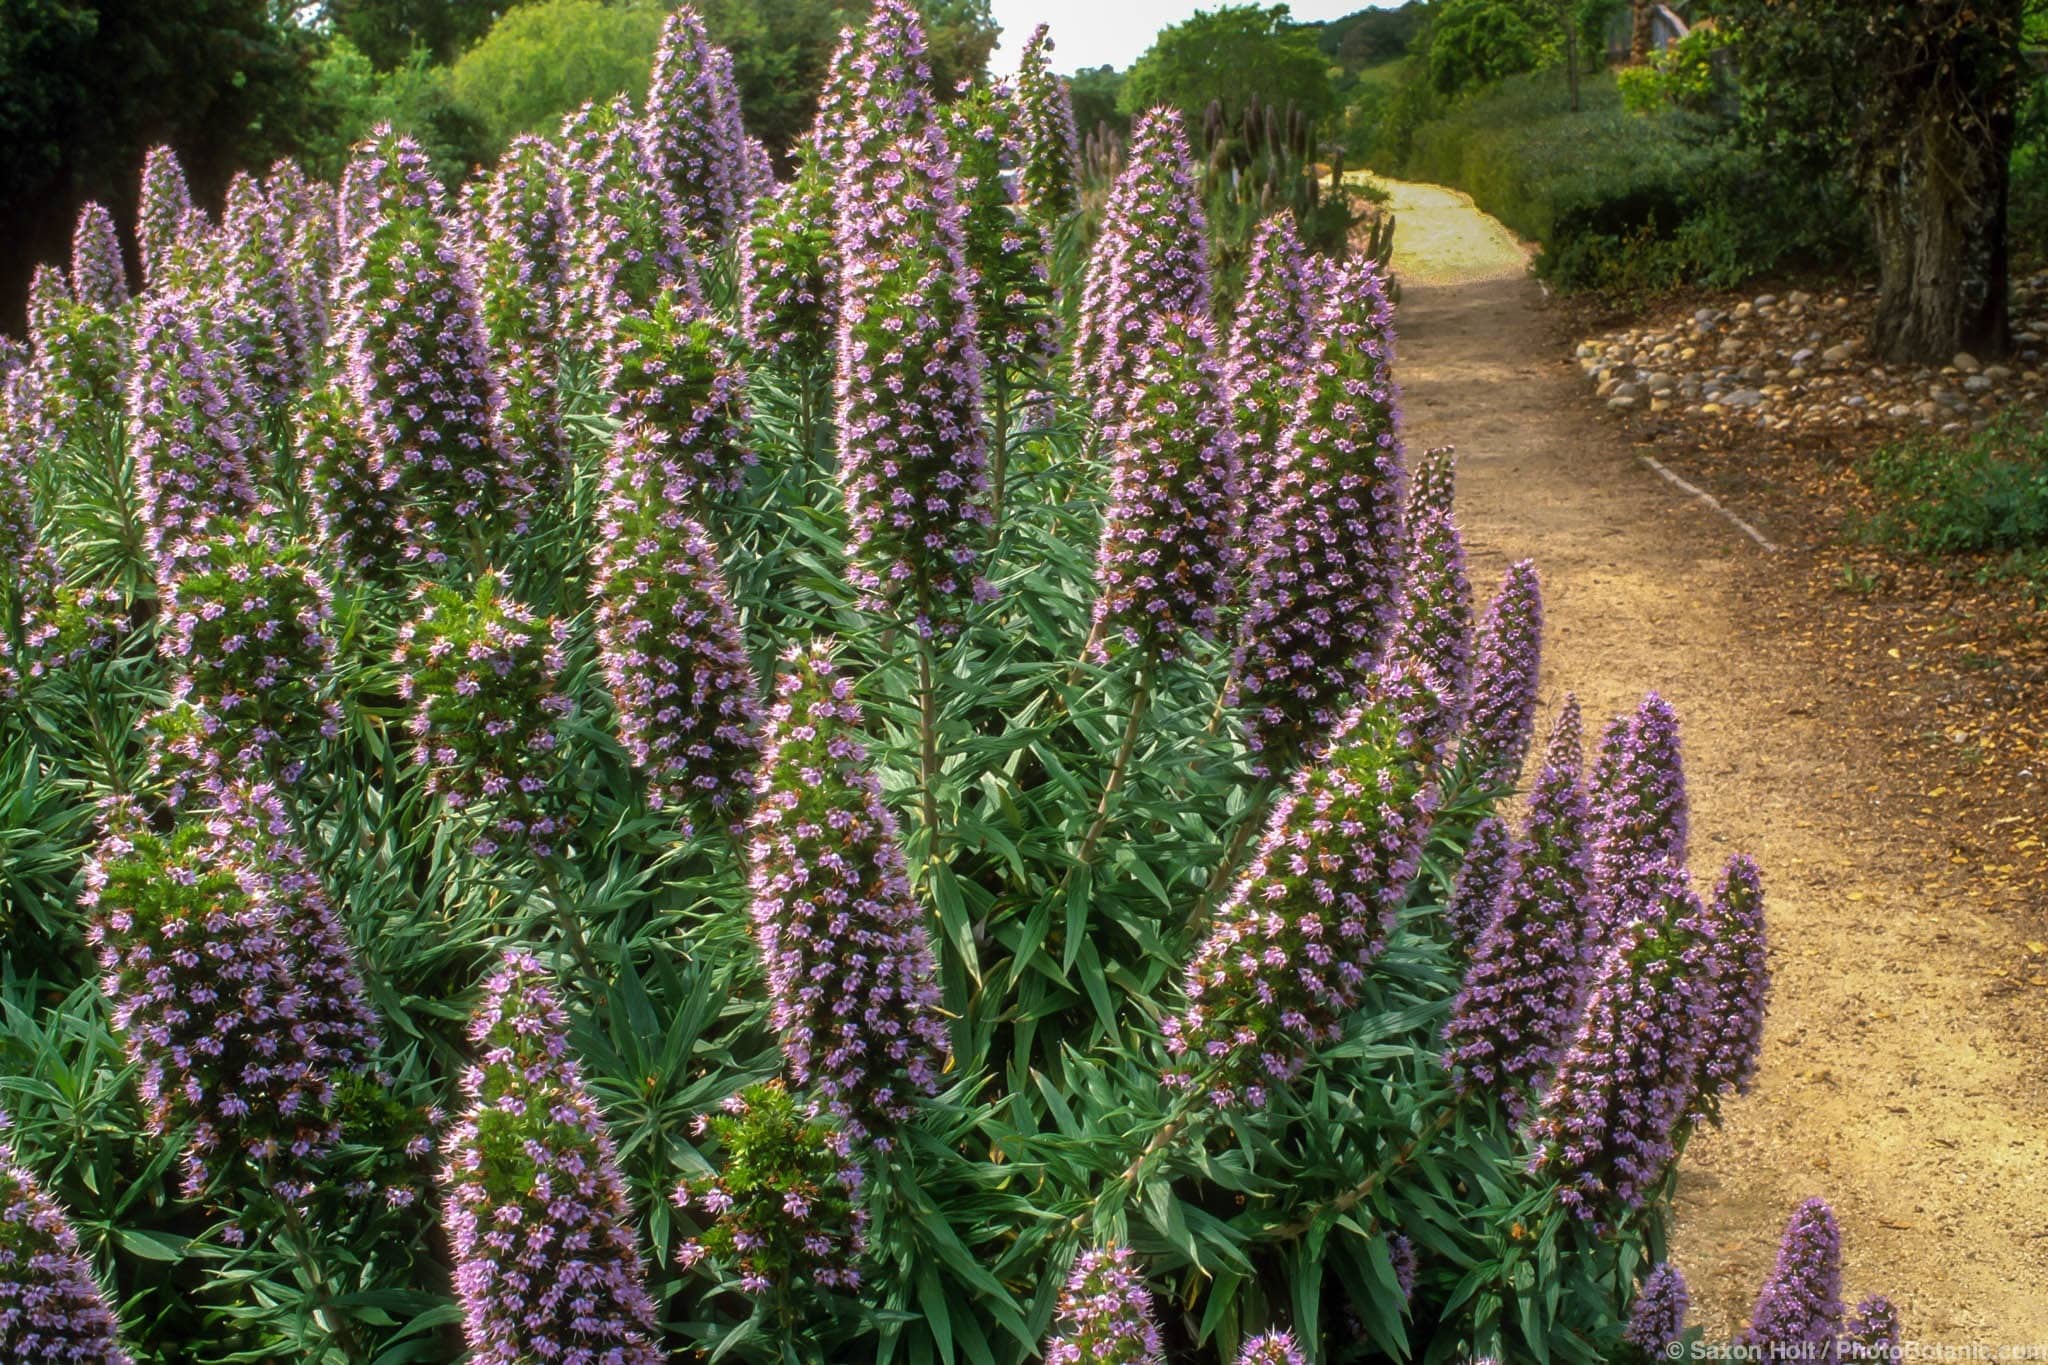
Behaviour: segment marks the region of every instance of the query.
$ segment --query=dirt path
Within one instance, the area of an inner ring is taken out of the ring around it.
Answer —
[[[2005,959],[2013,929],[1971,911],[1940,876],[1930,883],[1925,837],[1906,822],[1911,775],[1886,771],[1873,746],[1841,728],[1818,673],[1803,662],[1779,624],[1797,605],[1770,591],[1771,559],[1731,525],[1642,467],[1616,430],[1598,420],[1524,270],[1523,248],[1462,196],[1430,185],[1395,185],[1396,271],[1402,278],[1399,361],[1411,445],[1459,447],[1459,501],[1478,588],[1489,592],[1508,558],[1534,557],[1546,587],[1545,719],[1568,688],[1586,705],[1590,730],[1654,686],[1679,707],[1691,786],[1694,875],[1708,884],[1728,853],[1748,851],[1763,865],[1768,893],[1775,983],[1760,1082],[1729,1110],[1725,1128],[1698,1135],[1683,1163],[1675,1257],[1692,1284],[1696,1319],[1721,1334],[1743,1321],[1792,1205],[1809,1194],[1828,1198],[1844,1225],[1846,1295],[1887,1292],[1902,1309],[1910,1341],[2048,1347],[2048,1061],[2041,1019],[2012,1016],[1990,991],[1989,966]]]

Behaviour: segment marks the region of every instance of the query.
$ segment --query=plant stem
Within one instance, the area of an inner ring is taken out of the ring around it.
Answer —
[[[934,644],[929,634],[920,636],[918,651],[919,680],[920,800],[926,832],[926,856],[929,864],[936,865],[940,858],[941,845],[936,785],[939,769],[937,700],[933,664]]]
[[[1424,1145],[1442,1132],[1455,1118],[1458,1108],[1457,1103],[1447,1100],[1437,1117],[1416,1134],[1392,1157],[1355,1186],[1322,1205],[1307,1217],[1279,1226],[1266,1235],[1270,1241],[1287,1241],[1303,1236],[1312,1229],[1317,1219],[1324,1211],[1342,1215],[1364,1201],[1392,1175],[1407,1165]]]
[[[1268,779],[1255,789],[1249,805],[1242,815],[1229,843],[1222,854],[1189,919],[1190,926],[1199,925],[1210,913],[1217,898],[1229,885],[1239,869],[1239,864],[1246,847],[1257,832],[1263,829],[1270,812],[1270,801],[1273,785]]]
[[[606,1001],[605,977],[591,950],[579,917],[567,903],[558,869],[551,858],[542,862],[542,879],[554,909],[556,922],[579,967],[588,978],[594,1002],[601,1007]]]
[[[339,1348],[345,1360],[354,1361],[364,1359],[349,1319],[332,1310],[333,1292],[320,1261],[308,1245],[308,1229],[301,1212],[290,1200],[279,1198],[278,1202],[283,1211],[284,1240],[301,1275],[316,1292],[319,1302],[313,1313],[314,1320],[327,1329],[333,1345]]]
[[[1096,844],[1107,825],[1114,797],[1123,784],[1140,735],[1150,696],[1147,680],[1142,670],[1135,677],[1129,715],[1119,748],[1101,796],[1094,819],[1084,836],[1077,857],[1077,864],[1086,864],[1091,861]]]
[[[994,367],[994,400],[992,406],[992,426],[993,446],[990,463],[991,507],[994,530],[999,536],[1004,515],[1008,456],[1010,389],[1007,367],[999,364]]]

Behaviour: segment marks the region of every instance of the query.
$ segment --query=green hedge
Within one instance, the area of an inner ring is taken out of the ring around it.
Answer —
[[[1856,256],[1864,250],[1864,222],[1841,186],[1783,173],[1754,151],[1737,147],[1727,131],[1707,117],[1672,112],[1644,118],[1624,111],[1612,74],[1588,75],[1581,80],[1581,110],[1572,112],[1562,71],[1516,76],[1458,101],[1416,125],[1392,152],[1401,177],[1454,185],[1519,234],[1542,244],[1537,271],[1561,287],[1635,293],[1691,284],[1728,288],[1758,273]]]

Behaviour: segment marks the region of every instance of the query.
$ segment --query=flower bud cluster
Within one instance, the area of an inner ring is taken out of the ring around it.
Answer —
[[[1051,67],[1052,47],[1048,26],[1040,24],[1028,39],[1021,57],[1015,97],[1022,150],[1018,195],[1026,215],[1047,227],[1063,219],[1079,205],[1079,146],[1070,87]]]
[[[1077,1257],[1066,1286],[1060,1296],[1054,1335],[1045,1350],[1046,1365],[1163,1365],[1166,1355],[1151,1296],[1129,1248],[1117,1246],[1085,1251]]]
[[[1519,776],[1533,733],[1542,644],[1542,604],[1540,582],[1532,560],[1512,563],[1479,625],[1474,642],[1470,708],[1462,746],[1463,762],[1480,787],[1505,791]]]

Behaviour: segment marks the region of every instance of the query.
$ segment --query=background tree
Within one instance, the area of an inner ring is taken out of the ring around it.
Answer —
[[[645,90],[663,19],[663,10],[649,3],[606,4],[599,0],[540,0],[513,8],[452,65],[449,84],[454,96],[480,119],[497,146],[521,132],[551,130],[563,114],[587,101],[606,102],[618,94]]]
[[[1881,289],[1872,338],[1878,355],[1900,362],[1944,362],[1958,351],[1999,354],[2009,343],[2007,215],[2009,163],[2024,72],[2020,47],[2024,0],[1723,0],[1716,16],[1739,29],[1745,118],[1754,136],[1775,151],[1849,166],[1870,214],[1878,251]]]
[[[1537,68],[1541,57],[1540,36],[1521,6],[1512,0],[1447,0],[1435,15],[1429,31],[1426,60],[1430,81],[1439,93],[1448,94]]]
[[[1288,6],[1235,5],[1196,13],[1193,17],[1161,31],[1150,48],[1133,65],[1118,98],[1122,111],[1135,114],[1159,105],[1170,105],[1196,117],[1213,102],[1220,103],[1225,116],[1234,120],[1253,99],[1273,107],[1298,109],[1313,122],[1322,119],[1335,105],[1326,59],[1318,49],[1314,29],[1292,23]]]
[[[1104,123],[1121,132],[1128,131],[1129,120],[1121,111],[1121,94],[1125,81],[1124,74],[1107,65],[1076,71],[1069,82],[1074,107],[1077,130],[1084,139]]]
[[[406,63],[414,51],[423,50],[431,61],[445,63],[454,59],[466,45],[482,36],[518,0],[324,0],[323,12],[333,32],[351,41],[381,71],[394,69]]]

